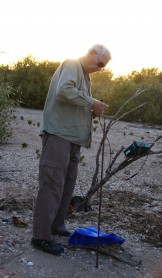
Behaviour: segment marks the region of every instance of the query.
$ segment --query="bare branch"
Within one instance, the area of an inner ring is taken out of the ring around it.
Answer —
[[[150,86],[149,86],[146,88],[142,90],[140,90],[140,88],[127,100],[125,101],[123,105],[120,106],[120,107],[114,116],[115,119],[126,106],[128,104],[133,100],[138,97],[138,96],[144,92],[149,90],[152,86],[151,84]]]
[[[154,143],[159,141],[162,137],[161,135],[159,136],[155,139]]]
[[[113,165],[117,159],[119,155],[120,155],[124,148],[125,147],[120,147],[122,148],[118,151],[109,165],[106,171],[106,173],[109,173]]]
[[[123,110],[127,105],[128,104],[144,92],[149,91],[152,86],[151,84],[150,86],[149,86],[146,88],[142,90],[140,88],[127,100],[123,103],[117,111],[116,113],[111,119],[109,123],[107,128],[109,129],[117,120],[123,118],[124,116],[125,115],[121,115],[119,118],[118,116]],[[126,113],[128,114],[130,113],[134,110],[131,110]]]
[[[140,154],[135,156],[127,157],[119,164],[112,169],[112,167],[115,163],[116,160],[123,150],[124,147],[123,147],[118,151],[113,160],[106,171],[106,173],[102,180],[101,180],[98,182],[93,184],[93,187],[91,186],[85,197],[83,202],[84,204],[89,202],[90,198],[108,181],[110,180],[110,178],[123,169],[134,162],[144,157],[154,154],[162,154],[162,150],[156,152],[151,150],[151,149],[157,141],[159,141],[162,137],[162,136],[158,136],[152,144],[151,144],[149,149]]]
[[[148,149],[137,155],[133,155],[129,157],[125,157],[125,159],[120,163],[116,165],[115,164],[115,163],[120,155],[124,149],[124,147],[121,147],[121,149],[117,151],[117,152],[111,161],[111,155],[110,157],[110,161],[107,169],[106,169],[104,177],[103,176],[99,182],[98,179],[98,175],[100,167],[100,158],[101,152],[105,143],[106,138],[109,131],[112,125],[130,113],[146,105],[146,102],[141,104],[138,106],[126,112],[121,115],[118,115],[122,112],[126,105],[132,101],[142,93],[150,89],[152,85],[150,85],[150,86],[144,89],[143,90],[139,89],[120,107],[116,113],[110,120],[106,127],[107,128],[103,130],[103,136],[100,142],[97,153],[96,158],[96,166],[95,171],[90,188],[84,198],[83,202],[79,205],[79,209],[81,209],[86,206],[89,202],[91,198],[105,183],[111,179],[111,177],[129,165],[138,160],[144,157],[146,157],[153,154],[162,154],[162,150],[158,151],[152,151],[151,149],[157,141],[161,139],[162,137],[162,136],[157,137],[155,141],[151,144],[150,143],[149,149]],[[138,174],[139,173],[135,173],[131,178]],[[105,122],[105,118],[103,117],[103,118]]]
[[[123,114],[115,120],[113,122],[110,126],[111,128],[112,126],[113,125],[118,121],[120,120],[125,116],[131,113],[132,112],[133,112],[137,110],[147,104],[147,102],[146,102],[144,103],[143,103],[136,107],[130,110]]]

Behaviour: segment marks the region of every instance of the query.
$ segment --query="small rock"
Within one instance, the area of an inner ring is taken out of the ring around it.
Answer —
[[[33,262],[32,261],[28,261],[27,264],[29,266],[33,266]]]

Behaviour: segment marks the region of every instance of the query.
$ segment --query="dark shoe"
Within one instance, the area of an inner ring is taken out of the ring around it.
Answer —
[[[67,231],[57,232],[53,233],[53,235],[63,236],[68,237],[71,235],[71,232],[70,232],[66,230]]]
[[[58,256],[62,254],[63,252],[64,254],[64,248],[60,245],[51,240],[52,241],[40,240],[32,238],[31,244],[36,248],[42,250],[44,252]]]

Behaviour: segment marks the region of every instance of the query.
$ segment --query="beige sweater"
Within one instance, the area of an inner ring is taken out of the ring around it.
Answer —
[[[77,60],[67,60],[58,68],[53,77],[50,85],[44,108],[43,115],[43,123],[41,129],[41,133],[42,135],[45,131],[51,134],[54,134],[68,140],[73,143],[80,145],[84,147],[89,148],[91,144],[92,122],[92,118],[91,107],[94,101],[90,93],[90,81],[88,76],[85,72],[84,67],[84,63],[82,59]]]

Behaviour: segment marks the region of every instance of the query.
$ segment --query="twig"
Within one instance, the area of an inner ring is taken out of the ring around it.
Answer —
[[[129,165],[141,158],[149,155],[156,154],[161,154],[162,152],[162,150],[155,152],[154,152],[150,150],[153,145],[162,138],[162,136],[160,136],[155,139],[155,140],[151,145],[149,150],[147,150],[144,152],[138,155],[130,157],[126,157],[121,163],[112,169],[109,166],[104,177],[101,182],[96,183],[92,188],[92,185],[84,198],[84,202],[86,202],[88,203],[90,199],[99,189],[100,188],[114,175]],[[121,150],[117,153],[116,158],[116,159],[114,158],[113,164],[114,164],[118,156],[119,152],[121,153]]]
[[[141,261],[142,260],[133,258],[133,256],[129,254],[126,254],[128,258],[127,259],[123,257],[122,257],[121,253],[119,256],[110,246],[110,249],[107,245],[107,249],[105,246],[101,246],[100,244],[98,251],[100,253],[104,255],[106,255],[121,262],[125,263],[132,266],[137,266],[141,264]],[[70,249],[74,249],[76,248],[90,250],[97,251],[97,247],[93,246],[89,246],[75,245],[71,245],[63,244],[66,248]]]
[[[128,104],[133,100],[138,97],[138,96],[144,92],[149,90],[152,86],[151,84],[150,86],[149,86],[146,88],[142,90],[140,88],[138,89],[137,90],[130,98],[123,103],[117,111],[112,120],[115,119],[126,106]]]
[[[141,108],[148,103],[146,102],[144,103],[143,103],[136,107],[126,112],[119,117],[115,120],[113,121],[111,125],[110,126],[109,124],[109,128],[113,126],[112,125],[113,125],[118,121],[120,120],[125,116],[131,113],[132,112],[133,112],[139,109],[140,108]]]
[[[149,90],[152,86],[153,85],[151,85],[146,88],[142,90],[140,89],[137,90],[129,99],[125,101],[123,105],[121,105],[121,106],[116,113],[111,119],[106,128],[100,143],[99,146],[96,156],[96,165],[95,172],[92,179],[91,187],[95,186],[97,181],[98,181],[98,175],[100,166],[99,162],[99,158],[101,154],[102,146],[104,143],[108,133],[110,129],[115,123],[121,119],[126,115],[127,115],[132,112],[144,106],[147,103],[144,103],[128,111],[121,115],[122,116],[117,117],[125,107],[125,106],[140,95],[144,92]]]

